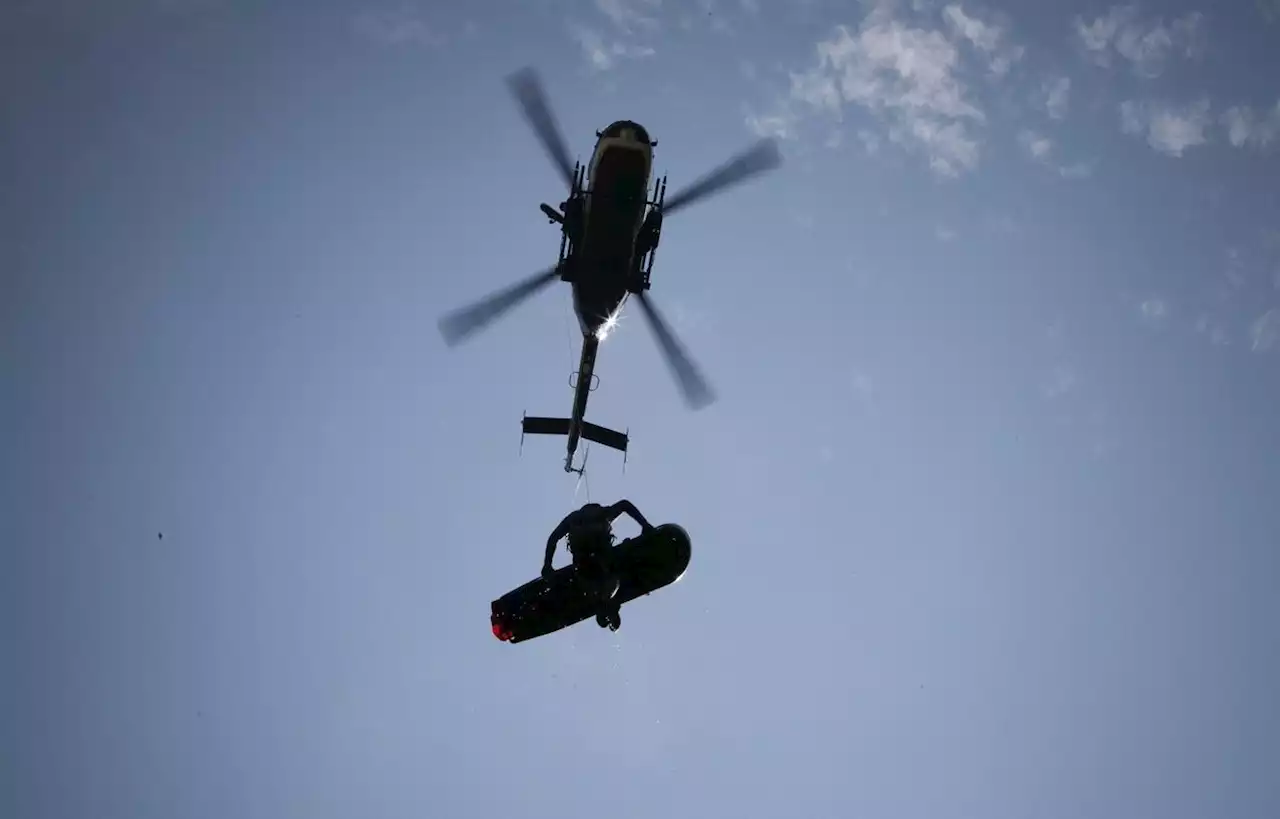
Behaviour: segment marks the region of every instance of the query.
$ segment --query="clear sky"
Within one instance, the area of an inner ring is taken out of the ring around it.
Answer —
[[[1249,819],[1280,814],[1280,10],[1266,3],[824,2],[625,0],[437,3],[13,0],[0,9],[0,422],[0,601],[0,815],[17,819],[320,819],[344,817],[740,817]],[[670,315],[720,394],[712,408],[687,412],[635,310],[602,347],[590,419],[632,432],[631,458],[593,450],[586,486],[561,471],[562,438],[520,439],[520,413],[564,415],[575,353],[567,287],[559,284],[456,351],[440,341],[439,315],[554,261],[559,236],[537,210],[564,193],[501,81],[524,64],[541,69],[572,150],[585,159],[597,129],[620,117],[644,123],[674,189],[767,132],[781,138],[784,168],[666,221],[650,293]],[[616,635],[590,623],[516,647],[490,635],[488,602],[537,574],[547,533],[589,494],[598,502],[630,497],[654,522],[680,522],[693,536],[694,559],[682,582],[626,608]]]

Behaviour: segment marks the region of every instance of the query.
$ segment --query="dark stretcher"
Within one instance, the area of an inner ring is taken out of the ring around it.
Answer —
[[[598,604],[591,595],[586,582],[579,578],[577,567],[571,564],[556,571],[549,580],[535,579],[491,602],[491,622],[493,634],[500,640],[516,643],[553,633],[595,616]],[[669,523],[655,527],[653,531],[620,542],[609,551],[611,566],[620,583],[614,602],[620,606],[676,582],[688,567],[691,557],[691,541],[686,531],[678,525]]]

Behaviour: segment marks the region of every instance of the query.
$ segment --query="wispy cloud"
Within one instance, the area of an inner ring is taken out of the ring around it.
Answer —
[[[636,36],[641,33],[652,35],[660,29],[660,23],[657,15],[661,8],[661,0],[592,0],[596,11],[609,22],[601,21],[602,26],[611,32],[608,36],[600,28],[575,21],[568,24],[569,31],[574,40],[578,43],[591,66],[598,71],[606,71],[616,66],[620,61],[654,56],[655,51],[653,47],[643,42],[644,37]]]
[[[1280,310],[1271,309],[1255,320],[1250,328],[1251,349],[1256,352],[1268,351],[1280,344]]]
[[[631,45],[618,41],[608,41],[598,30],[579,24],[573,23],[569,26],[571,35],[580,46],[589,63],[597,70],[603,71],[611,69],[622,59],[637,59],[652,56],[655,52],[651,47]]]
[[[1022,129],[1017,136],[1018,142],[1030,158],[1052,170],[1065,179],[1079,179],[1091,176],[1094,169],[1094,162],[1077,162],[1064,165],[1056,159],[1056,146],[1051,138],[1033,129]]]
[[[1139,312],[1142,319],[1151,326],[1162,326],[1169,315],[1169,307],[1166,301],[1158,297],[1151,297],[1139,304]]]
[[[1026,50],[1020,45],[1014,45],[1007,42],[1007,26],[989,22],[968,14],[960,4],[953,3],[944,7],[942,14],[944,20],[953,33],[966,40],[977,50],[986,57],[990,71],[997,76],[1004,76],[1023,56]]]
[[[1052,142],[1049,138],[1031,129],[1025,129],[1019,132],[1018,140],[1031,157],[1042,160],[1048,157],[1053,147]]]
[[[427,23],[419,11],[406,4],[393,9],[381,10],[367,10],[356,14],[352,20],[352,26],[357,35],[376,43],[393,46],[414,45],[436,46],[444,43],[444,38]]]
[[[1044,82],[1041,88],[1041,104],[1051,119],[1060,120],[1065,118],[1069,109],[1071,82],[1070,78],[1064,75]]]
[[[1163,19],[1141,21],[1136,4],[1114,5],[1107,13],[1088,22],[1079,16],[1075,20],[1075,32],[1077,40],[1090,60],[1101,67],[1111,66],[1114,54],[1128,61],[1133,71],[1141,77],[1154,78],[1162,74],[1171,56],[1196,57],[1202,49],[1202,33],[1203,15],[1197,12],[1189,13],[1173,20],[1166,25]]]
[[[840,118],[845,102],[863,107],[884,124],[889,141],[924,156],[935,173],[952,178],[977,167],[980,153],[978,129],[987,119],[961,78],[964,46],[977,54],[991,73],[1004,73],[1022,53],[1020,48],[1009,43],[1006,28],[968,13],[956,3],[945,6],[936,22],[898,19],[901,6],[893,0],[869,0],[870,9],[858,28],[837,25],[830,38],[816,44],[817,64],[805,72],[791,74],[791,102]]]
[[[1273,279],[1277,269],[1273,267],[1269,231],[1263,231],[1259,242],[1245,241],[1225,247],[1220,265],[1214,267],[1204,279],[1194,326],[1195,331],[1216,346],[1227,345],[1238,339],[1243,339],[1246,346],[1258,352],[1280,347],[1280,310],[1274,309],[1258,314],[1259,306],[1274,301],[1273,285],[1280,283],[1280,277]]]
[[[1081,179],[1091,177],[1094,173],[1098,164],[1093,161],[1079,161],[1056,167],[1059,175],[1066,179]]]
[[[796,137],[795,124],[795,117],[787,113],[779,113],[760,115],[749,113],[746,117],[748,129],[757,136],[764,137],[773,137],[779,139],[791,139]]]
[[[651,31],[660,27],[656,14],[661,6],[661,0],[594,0],[594,4],[598,11],[611,20],[614,25],[623,31],[629,33],[640,27]]]
[[[1049,399],[1055,399],[1065,395],[1070,392],[1076,387],[1078,380],[1076,373],[1070,366],[1060,365],[1053,368],[1042,385],[1042,394]]]
[[[1222,124],[1226,128],[1229,141],[1234,147],[1249,147],[1263,149],[1270,147],[1280,136],[1280,100],[1274,107],[1262,114],[1247,106],[1234,106],[1226,110],[1222,116]]]
[[[1122,131],[1133,136],[1146,136],[1149,145],[1156,150],[1169,156],[1180,157],[1189,148],[1205,144],[1208,140],[1207,131],[1210,124],[1210,103],[1206,97],[1189,104],[1178,106],[1162,103],[1127,101],[1121,103],[1119,107]]]
[[[1208,314],[1203,314],[1196,321],[1195,328],[1196,332],[1208,337],[1213,346],[1226,346],[1230,344],[1228,332],[1222,322],[1217,318]]]

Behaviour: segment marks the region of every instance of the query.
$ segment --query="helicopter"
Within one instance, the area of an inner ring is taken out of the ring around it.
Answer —
[[[650,277],[664,217],[733,185],[781,165],[782,158],[775,139],[763,139],[667,198],[665,175],[650,184],[655,142],[640,123],[621,119],[596,132],[597,140],[588,165],[571,161],[539,74],[532,68],[522,68],[505,79],[526,120],[570,192],[558,210],[543,202],[541,212],[561,228],[560,255],[555,265],[441,318],[438,326],[449,347],[459,343],[558,279],[571,285],[574,310],[582,336],[580,363],[569,379],[574,396],[570,418],[524,416],[522,434],[567,435],[565,472],[582,472],[572,464],[581,438],[626,453],[630,435],[585,421],[588,398],[599,382],[594,373],[598,348],[616,326],[628,297],[634,295],[689,408],[697,410],[715,401],[712,390],[658,309],[649,301]]]

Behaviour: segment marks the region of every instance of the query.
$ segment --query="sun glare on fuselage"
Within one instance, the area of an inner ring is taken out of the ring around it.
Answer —
[[[621,304],[617,309],[605,319],[604,323],[597,329],[596,334],[597,340],[603,342],[612,331],[618,324],[620,320],[621,308]]]

